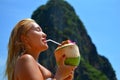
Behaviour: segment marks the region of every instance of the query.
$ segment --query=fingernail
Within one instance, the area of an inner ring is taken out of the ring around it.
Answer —
[[[65,57],[65,53],[64,55],[61,57]]]
[[[70,74],[73,74],[73,72],[72,70]]]
[[[72,72],[74,69],[73,67]]]

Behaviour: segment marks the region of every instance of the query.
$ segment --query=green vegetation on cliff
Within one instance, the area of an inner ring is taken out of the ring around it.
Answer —
[[[63,40],[70,39],[78,44],[80,50],[81,56],[81,61],[78,67],[75,71],[75,75],[74,80],[117,80],[116,77],[115,73],[111,65],[106,57],[99,55],[97,51],[95,46],[91,40],[90,36],[88,35],[86,30],[85,27],[82,22],[76,14],[72,6],[65,1],[63,0],[49,0],[46,5],[43,5],[39,7],[33,12],[32,17],[42,28],[45,33],[47,34],[48,38],[55,40],[59,42],[62,42]],[[58,46],[52,43],[48,43],[49,47],[49,49],[41,54],[39,58],[39,62],[42,64],[52,72],[55,73],[56,71],[56,64],[54,54],[54,50]]]

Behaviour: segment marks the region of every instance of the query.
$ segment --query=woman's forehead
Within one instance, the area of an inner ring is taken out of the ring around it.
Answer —
[[[40,27],[41,28],[36,22],[32,22],[30,23],[31,27],[32,28],[36,28]]]

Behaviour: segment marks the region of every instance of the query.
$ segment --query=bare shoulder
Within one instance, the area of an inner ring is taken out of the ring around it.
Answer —
[[[31,67],[31,65],[35,66],[35,62],[34,58],[30,55],[29,54],[25,54],[21,56],[20,56],[17,61],[15,67],[16,74],[17,73],[23,72],[21,71],[24,70],[26,68]]]
[[[25,54],[21,56],[18,60],[18,62],[21,61],[30,61],[35,59],[30,55],[28,54]]]
[[[28,54],[25,54],[23,55],[17,60],[15,68],[15,72],[16,76],[17,76],[21,79],[19,80],[37,80],[41,78],[42,78],[42,74],[41,73],[38,66],[37,67],[37,63],[32,56]],[[40,75],[41,75],[41,76],[37,76]],[[34,75],[35,74],[37,75]],[[31,77],[28,77],[29,76]]]

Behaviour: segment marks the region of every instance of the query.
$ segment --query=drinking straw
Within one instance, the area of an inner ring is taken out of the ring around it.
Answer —
[[[45,41],[48,42],[50,41],[58,45],[62,45],[61,44],[51,39],[49,39]]]

